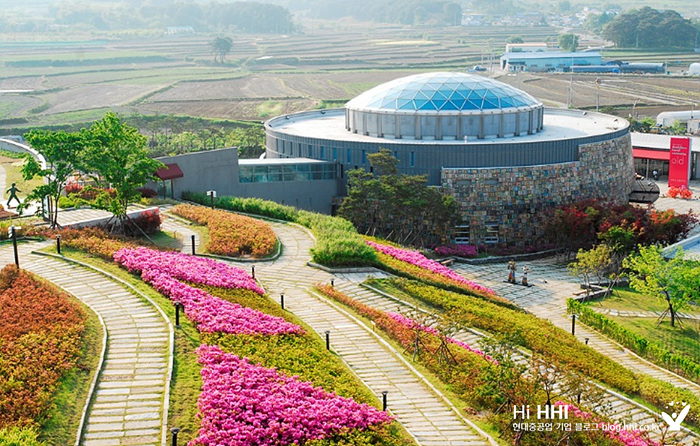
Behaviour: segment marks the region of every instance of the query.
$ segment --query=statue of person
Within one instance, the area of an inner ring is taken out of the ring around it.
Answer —
[[[510,283],[516,283],[516,276],[515,278],[516,270],[516,265],[515,261],[510,261],[508,264],[508,268],[509,272],[508,281]]]
[[[20,203],[21,205],[21,201],[17,196],[17,192],[22,192],[17,188],[15,183],[11,183],[11,187],[5,192],[10,194],[10,196],[7,202],[7,207],[10,208],[10,204],[13,199],[17,201],[19,205]]]
[[[522,285],[529,286],[527,276],[528,272],[529,274],[530,269],[528,266],[523,266],[523,270]]]

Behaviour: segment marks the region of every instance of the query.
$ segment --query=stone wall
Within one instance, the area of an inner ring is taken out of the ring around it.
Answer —
[[[515,245],[525,245],[542,239],[544,221],[548,212],[558,206],[586,199],[595,199],[618,204],[627,203],[634,175],[633,160],[629,135],[610,140],[579,146],[578,161],[555,164],[518,167],[488,168],[442,168],[442,184],[445,190],[455,196],[464,222],[470,225],[470,244],[481,244],[489,239],[500,244]]]

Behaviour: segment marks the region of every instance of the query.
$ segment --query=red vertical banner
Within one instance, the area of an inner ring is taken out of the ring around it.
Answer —
[[[684,138],[672,137],[670,141],[669,175],[668,186],[671,187],[683,187],[687,188],[690,175],[690,138]]]

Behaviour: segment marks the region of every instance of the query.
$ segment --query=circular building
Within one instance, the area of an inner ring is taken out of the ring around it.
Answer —
[[[390,149],[399,161],[399,170],[406,174],[426,174],[430,185],[442,187],[456,198],[463,221],[457,231],[457,241],[465,243],[527,244],[536,240],[542,233],[541,221],[546,211],[560,205],[584,199],[598,199],[615,203],[627,202],[634,176],[628,121],[610,115],[576,110],[550,109],[528,94],[499,81],[468,73],[440,72],[408,76],[378,86],[349,101],[343,109],[319,110],[277,117],[266,122],[266,157],[271,158],[301,157],[338,162],[341,179],[347,169],[370,167],[366,156],[383,148]]]

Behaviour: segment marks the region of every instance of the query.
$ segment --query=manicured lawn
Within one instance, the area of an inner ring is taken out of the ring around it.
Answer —
[[[616,288],[612,296],[606,299],[593,301],[591,305],[597,308],[608,309],[622,311],[664,311],[667,307],[666,303],[660,299],[639,293],[630,288]],[[691,306],[683,310],[683,312],[696,314],[700,315],[700,307]]]
[[[682,325],[674,328],[670,326],[670,318],[666,317],[662,323],[657,326],[657,318],[614,317],[610,316],[608,317],[625,328],[634,332],[644,337],[649,340],[662,345],[667,349],[672,352],[686,355],[691,358],[700,358],[700,321],[694,320],[684,320]]]

